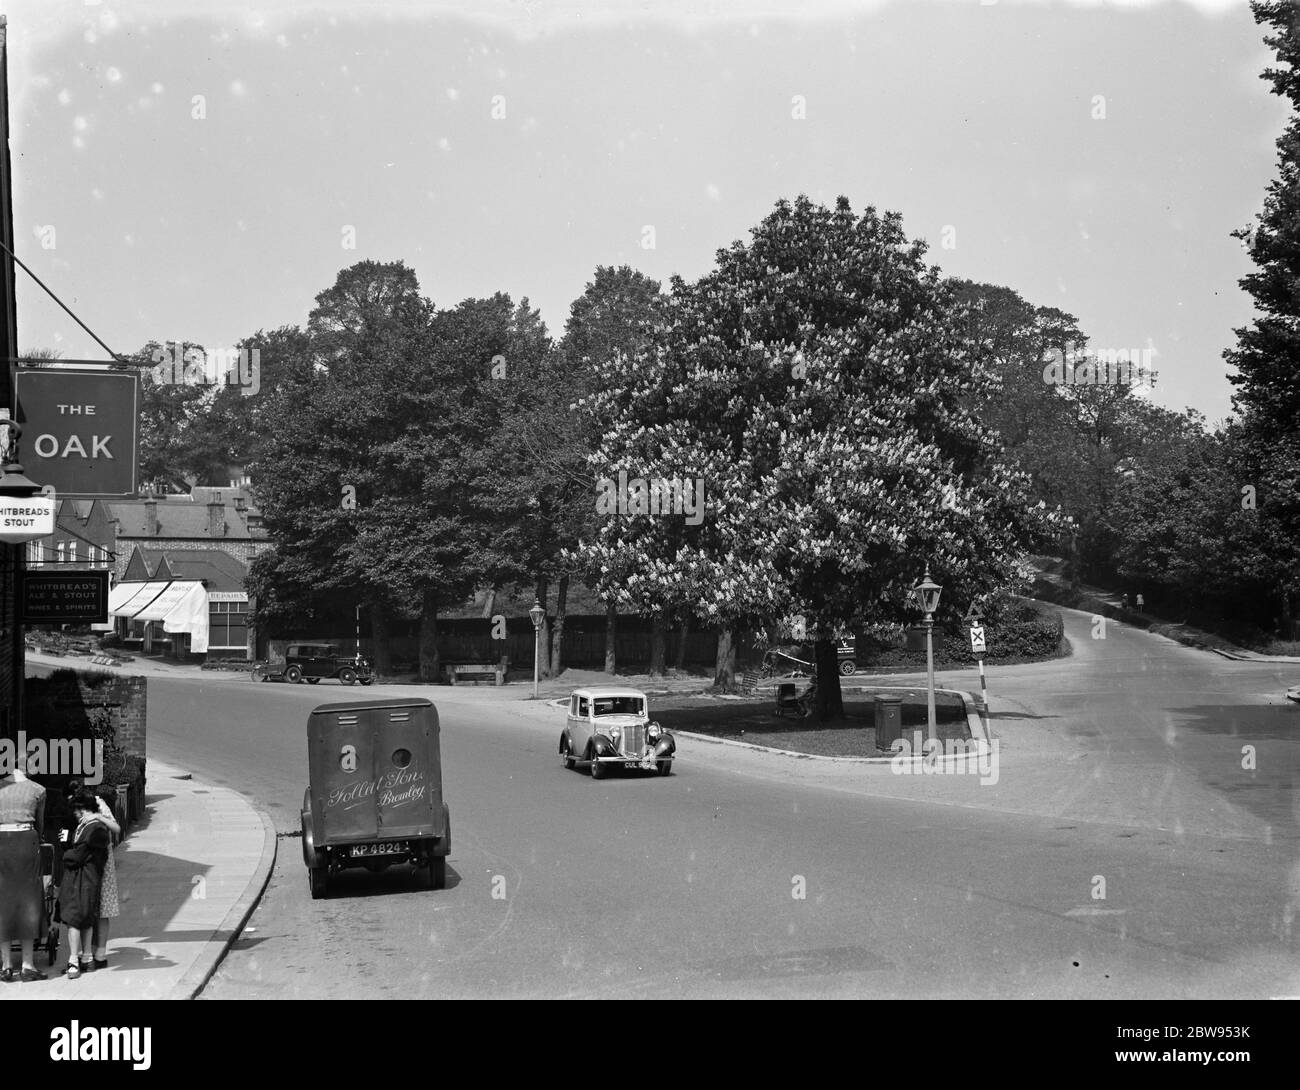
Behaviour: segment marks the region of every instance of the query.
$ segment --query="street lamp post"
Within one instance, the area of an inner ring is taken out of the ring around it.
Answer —
[[[534,665],[534,688],[533,699],[538,699],[538,694],[540,659],[540,637],[542,624],[545,616],[545,611],[536,598],[533,607],[528,611],[535,630]]]
[[[925,614],[924,623],[926,630],[927,670],[928,683],[927,692],[927,708],[928,738],[933,741],[937,738],[933,649],[933,635],[934,613],[937,609],[942,588],[933,582],[927,565],[923,581],[913,588],[919,605]]]

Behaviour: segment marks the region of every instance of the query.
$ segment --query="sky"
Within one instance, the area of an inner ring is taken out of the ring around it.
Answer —
[[[856,209],[896,210],[944,273],[1012,287],[1028,301],[1073,313],[1095,348],[1155,349],[1156,403],[1221,419],[1232,409],[1223,353],[1253,311],[1237,280],[1252,268],[1233,230],[1253,222],[1272,176],[1286,108],[1258,75],[1273,59],[1244,2],[1064,3],[973,0],[809,3],[492,0],[469,4],[326,0],[261,4],[199,0],[0,0],[7,22],[17,253],[117,353],[133,352],[153,338],[228,347],[254,331],[305,322],[315,296],[356,260],[405,260],[438,306],[502,290],[537,307],[555,336],[598,264],[628,264],[657,279],[706,274],[717,250],[745,237],[779,200],[803,193],[828,204],[845,194]],[[69,358],[104,359],[104,352],[20,271],[18,329],[22,349],[53,348]]]

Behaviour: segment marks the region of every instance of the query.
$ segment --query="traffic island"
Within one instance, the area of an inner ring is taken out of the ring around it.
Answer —
[[[924,734],[928,722],[925,687],[884,687],[844,692],[845,718],[828,722],[777,716],[771,695],[740,701],[700,695],[661,695],[653,701],[652,714],[667,730],[814,756],[870,758],[888,757],[891,748],[878,746],[875,695],[901,699],[901,735],[911,742],[918,730]],[[940,742],[965,741],[972,738],[971,709],[962,693],[938,689],[935,695],[937,736]]]

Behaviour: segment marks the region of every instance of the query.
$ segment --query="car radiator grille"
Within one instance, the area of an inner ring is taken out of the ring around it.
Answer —
[[[624,729],[622,746],[624,755],[639,757],[644,749],[645,741],[645,725],[637,725]]]

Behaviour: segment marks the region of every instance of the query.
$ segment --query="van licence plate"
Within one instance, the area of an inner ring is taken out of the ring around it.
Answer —
[[[353,845],[349,849],[349,855],[353,857],[370,856],[378,856],[398,854],[407,854],[407,842],[388,842],[382,843]]]

